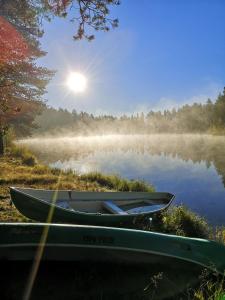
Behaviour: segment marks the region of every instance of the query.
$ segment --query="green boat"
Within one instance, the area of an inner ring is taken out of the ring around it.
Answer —
[[[139,220],[147,219],[168,208],[175,196],[169,193],[162,193],[156,192],[152,193],[146,192],[81,192],[66,190],[44,190],[36,189],[11,187],[10,190],[12,201],[18,210],[24,215],[29,218],[40,222],[82,224],[95,225],[118,226],[124,224],[134,224]]]
[[[151,276],[159,279],[154,299],[163,299],[180,292],[185,288],[191,287],[197,282],[199,274],[206,268],[210,273],[223,275],[225,271],[225,247],[221,244],[209,240],[189,238],[130,229],[90,226],[38,223],[1,223],[0,228],[0,261],[1,271],[8,269],[1,283],[4,293],[11,293],[13,289],[18,289],[15,299],[20,299],[18,295],[23,291],[32,263],[40,260],[37,283],[34,287],[36,295],[33,299],[62,299],[63,294],[66,299],[90,299],[77,297],[88,292],[91,299],[99,298],[106,299],[101,295],[110,294],[113,300],[118,293],[133,293],[138,290],[143,292],[148,285]],[[46,292],[46,298],[40,292]],[[163,274],[160,279],[157,274]],[[10,276],[5,276],[8,271]]]
[[[75,261],[73,260],[106,261],[124,263],[134,263],[153,264],[164,261],[168,264],[174,261],[186,261],[203,266],[219,273],[223,274],[225,270],[225,247],[217,242],[201,239],[191,238],[130,229],[92,226],[37,223],[0,223],[0,260],[4,258],[8,260],[31,260],[34,258],[36,249],[40,242],[43,231],[46,227],[48,231],[43,259],[48,260]]]

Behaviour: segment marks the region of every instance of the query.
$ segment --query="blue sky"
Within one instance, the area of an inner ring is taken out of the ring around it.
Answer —
[[[107,113],[119,115],[125,113],[129,113],[178,107],[186,103],[203,102],[210,98],[214,100],[225,84],[225,0],[122,0],[122,4],[112,10],[112,16],[119,18],[120,23],[118,28],[107,33],[97,33],[94,41],[90,43],[86,41],[73,41],[72,37],[76,29],[76,25],[67,20],[55,19],[50,23],[44,23],[45,34],[42,40],[42,48],[48,52],[47,56],[41,59],[39,63],[44,66],[57,70],[56,75],[49,85],[46,98],[50,106],[63,108],[81,110],[96,114]],[[74,94],[64,85],[69,71],[78,71],[84,74],[88,80],[88,87],[84,94]]]

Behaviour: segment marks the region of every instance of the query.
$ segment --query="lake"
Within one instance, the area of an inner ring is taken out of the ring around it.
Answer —
[[[79,173],[84,173],[95,171],[118,174],[129,179],[142,179],[151,184],[155,187],[156,191],[164,191],[172,193],[176,196],[175,204],[183,204],[207,219],[210,224],[214,225],[225,225],[225,137],[220,136],[198,135],[181,135],[157,134],[155,135],[121,135],[78,137],[35,138],[18,141],[30,148],[41,162],[62,169],[71,169]]]

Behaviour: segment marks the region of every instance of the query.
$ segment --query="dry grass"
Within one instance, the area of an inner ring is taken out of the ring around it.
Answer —
[[[61,172],[60,170],[52,169],[46,166],[41,165],[29,166],[22,164],[22,159],[13,157],[8,155],[3,158],[0,158],[0,222],[19,221],[24,221],[28,220],[17,211],[14,206],[9,205],[10,201],[9,186],[16,186],[36,188],[51,189],[55,189],[57,185],[58,189],[66,189],[98,191],[103,191],[107,189],[103,186],[101,186],[95,182],[88,182],[87,180],[83,180],[77,175],[70,172]],[[57,184],[60,176],[61,177],[59,184]]]

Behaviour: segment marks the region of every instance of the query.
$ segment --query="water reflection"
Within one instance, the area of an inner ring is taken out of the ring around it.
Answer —
[[[51,165],[64,169],[69,168],[81,173],[93,171],[98,171],[106,173],[115,173],[128,178],[136,178],[143,179],[153,184],[157,190],[171,192],[176,194],[176,203],[184,203],[197,212],[205,216],[211,223],[220,225],[225,223],[225,161],[224,157],[225,151],[225,137],[213,137],[205,135],[172,135],[119,136],[77,137],[73,137],[42,139],[32,139],[20,141],[30,147],[40,160]]]

